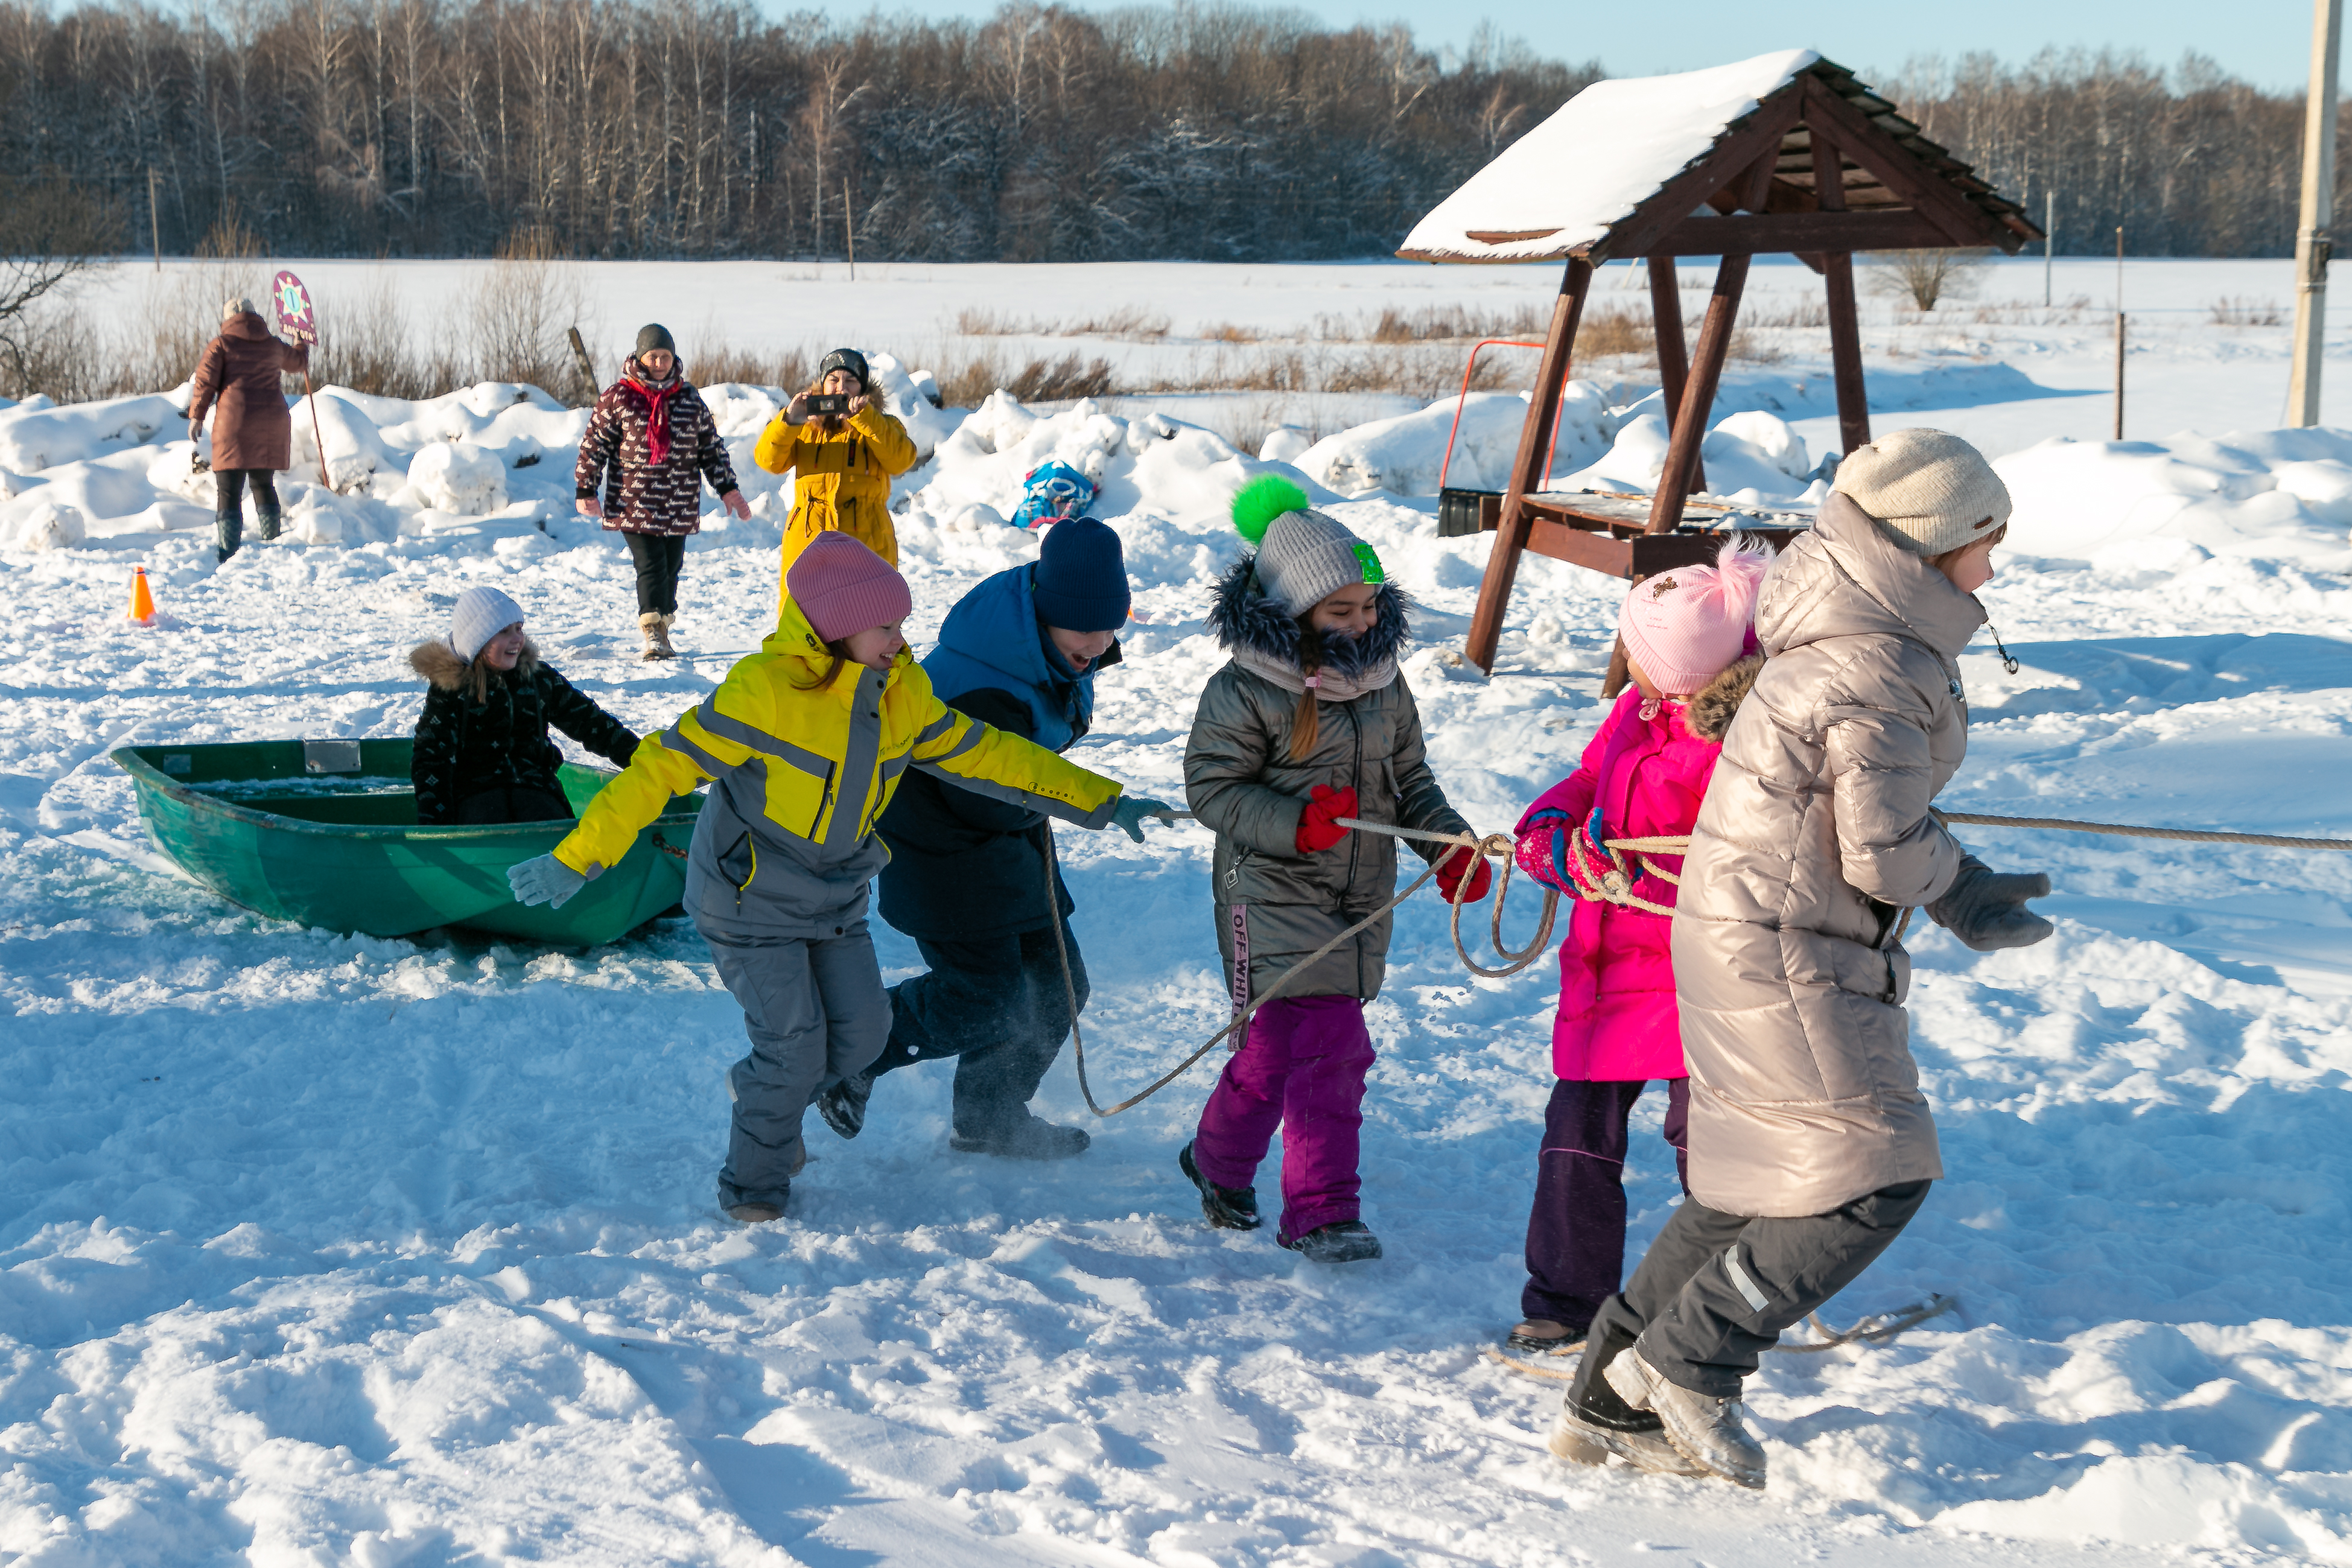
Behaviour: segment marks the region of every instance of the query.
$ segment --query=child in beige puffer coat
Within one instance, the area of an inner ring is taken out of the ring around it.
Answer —
[[[1850,455],[1814,528],[1780,556],[1759,594],[1756,628],[1767,663],[1729,730],[1685,862],[1671,945],[1690,1081],[1689,1191],[1627,1286],[1597,1316],[1553,1446],[1561,1457],[1598,1463],[1612,1452],[1648,1468],[1764,1485],[1765,1455],[1740,1420],[1741,1383],[1780,1333],[1840,1291],[1893,1241],[1942,1174],[1933,1124],[1907,1045],[1908,958],[1896,937],[1905,910],[1921,907],[1973,949],[2037,943],[2054,928],[2023,904],[2050,891],[2047,876],[1995,874],[1966,852],[1929,808],[1965,757],[1967,713],[1957,657],[1986,617],[1976,599],[2012,508],[2005,486],[1972,446],[1943,433],[1906,429]]]

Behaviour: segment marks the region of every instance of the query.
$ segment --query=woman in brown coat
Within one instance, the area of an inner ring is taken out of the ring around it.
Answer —
[[[243,492],[249,479],[262,540],[278,538],[283,515],[274,485],[274,473],[289,468],[292,422],[280,382],[280,375],[308,372],[309,347],[284,342],[273,336],[250,301],[239,297],[224,303],[221,330],[205,350],[194,381],[189,409],[191,442],[200,440],[205,413],[216,408],[211,467],[215,481],[217,559],[224,562],[241,547]]]
[[[1967,716],[1957,657],[1985,617],[1973,591],[1993,576],[1990,558],[2011,510],[2006,487],[1973,447],[1943,433],[1906,429],[1850,454],[1815,527],[1779,559],[1759,596],[1756,630],[1769,659],[1727,737],[1684,867],[1671,942],[1683,1041],[1690,1071],[1689,1190],[1623,1292],[1602,1306],[1570,1393],[1554,1450],[1589,1462],[1613,1452],[1643,1466],[1764,1485],[1765,1455],[1740,1420],[1741,1382],[1781,1333],[1849,1284],[1896,1237],[1942,1174],[1933,1123],[1907,1044],[1908,957],[1896,938],[1905,911],[1921,907],[1971,949],[1990,950],[2040,942],[2054,928],[2023,904],[2050,891],[2046,875],[1997,875],[1966,852],[1929,808],[1965,757]]]

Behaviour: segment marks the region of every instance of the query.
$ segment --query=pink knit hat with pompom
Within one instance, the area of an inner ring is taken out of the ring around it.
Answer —
[[[1753,646],[1752,627],[1758,593],[1774,558],[1769,549],[1745,546],[1736,535],[1718,553],[1716,565],[1675,569],[1643,580],[1630,591],[1620,612],[1619,632],[1629,657],[1660,692],[1673,696],[1696,695]]]
[[[904,620],[912,612],[911,593],[903,577],[872,549],[845,533],[831,530],[819,533],[798,555],[785,573],[787,591],[820,638],[834,643],[863,631]]]

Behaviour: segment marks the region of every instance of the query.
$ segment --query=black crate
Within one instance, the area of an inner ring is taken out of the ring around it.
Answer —
[[[1502,491],[1451,487],[1441,490],[1437,530],[1440,538],[1462,537],[1496,529],[1499,525]]]

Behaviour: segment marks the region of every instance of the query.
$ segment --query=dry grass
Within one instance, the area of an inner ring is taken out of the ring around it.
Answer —
[[[966,306],[958,312],[957,331],[965,337],[1048,336],[1089,336],[1138,340],[1157,340],[1168,336],[1171,325],[1169,317],[1133,304],[1118,307],[1105,315],[1067,323],[1045,317],[1024,319],[1001,310]]]
[[[1024,402],[1065,401],[1109,395],[1116,390],[1108,361],[1098,357],[1084,362],[1074,350],[1053,361],[1038,358],[1029,360],[1017,371],[1007,371],[1006,363],[992,348],[968,358],[961,367],[936,371],[942,403],[950,406],[974,407],[994,391],[1003,389]]]
[[[1231,323],[1220,323],[1203,328],[1198,335],[1205,340],[1235,344],[1252,343],[1258,340],[1260,335],[1255,329]]]
[[[2219,326],[2240,327],[2277,327],[2286,324],[2282,308],[2274,300],[2225,297],[2214,301],[2210,308],[2211,322]]]
[[[725,337],[715,337],[690,347],[691,358],[686,358],[689,346],[681,344],[681,357],[690,379],[699,386],[733,382],[773,387],[789,392],[807,388],[814,383],[814,361],[808,352],[797,347],[763,354],[736,349]]]

